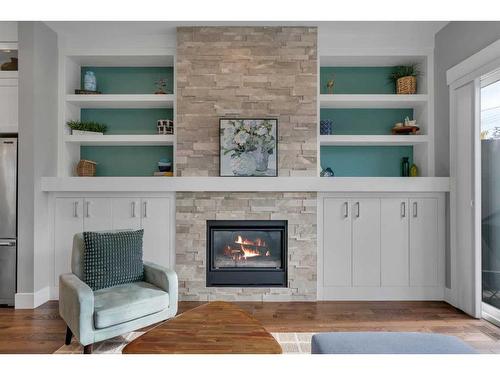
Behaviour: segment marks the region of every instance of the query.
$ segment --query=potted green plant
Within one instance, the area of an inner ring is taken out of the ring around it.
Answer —
[[[103,135],[107,129],[107,125],[93,121],[82,121],[72,120],[67,122],[68,127],[72,130],[72,135]]]
[[[416,63],[412,65],[404,66],[396,66],[393,70],[389,77],[391,81],[395,82],[396,88],[396,94],[415,94],[417,87],[417,82],[416,78],[421,74]]]

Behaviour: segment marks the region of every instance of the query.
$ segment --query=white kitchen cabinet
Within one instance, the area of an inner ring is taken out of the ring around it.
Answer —
[[[112,203],[110,198],[84,198],[84,231],[93,231],[112,230]]]
[[[0,133],[13,133],[18,132],[18,78],[1,78],[4,76],[0,76]],[[0,72],[6,74],[11,74],[17,76],[17,72]]]
[[[352,270],[353,274],[352,281],[353,286],[380,286],[380,199],[357,199],[352,202],[352,260],[353,258]]]
[[[351,222],[350,201],[347,199],[330,199],[325,199],[324,206],[324,231],[323,242],[325,271],[323,277],[324,285],[331,286],[350,286],[352,281],[351,265],[352,263],[351,240]]]
[[[172,237],[171,201],[169,199],[157,198],[143,198],[141,202],[142,208],[142,214],[141,223],[144,230],[143,250],[143,259],[167,267],[171,267],[170,260],[170,240]]]
[[[438,225],[438,199],[428,198],[410,199],[411,212],[410,225],[410,285],[415,286],[433,286],[438,284],[438,254],[439,250]]]
[[[112,227],[114,230],[129,229],[141,229],[141,198],[113,198],[112,201]]]
[[[83,198],[56,198],[55,200],[54,243],[54,272],[56,276],[54,279],[54,285],[58,286],[58,275],[65,273],[70,272],[71,268],[71,258],[73,238],[75,233],[83,232]]]
[[[381,226],[381,286],[409,286],[409,219],[408,199],[404,198],[386,198],[381,200],[381,214],[380,218]]]

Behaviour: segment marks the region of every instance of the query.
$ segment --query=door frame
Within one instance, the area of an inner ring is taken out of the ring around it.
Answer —
[[[447,83],[449,87],[450,109],[450,175],[451,179],[450,200],[450,285],[446,288],[445,301],[461,309],[473,317],[480,318],[482,314],[481,255],[481,180],[480,127],[480,98],[481,80],[500,68],[500,39],[453,67],[447,71]],[[458,91],[472,84],[469,97],[471,106],[467,116],[459,112],[463,108],[457,104]],[[467,193],[467,185],[471,189],[470,202],[459,200],[459,190],[465,187]],[[458,235],[468,233],[471,239],[471,248],[461,246]],[[465,181],[458,172],[460,168],[471,168],[470,175],[474,181]],[[457,212],[466,213],[467,217],[462,222],[462,226],[456,219]],[[470,149],[457,151],[460,142],[470,145]],[[468,285],[463,273],[469,276],[469,281],[474,285]]]

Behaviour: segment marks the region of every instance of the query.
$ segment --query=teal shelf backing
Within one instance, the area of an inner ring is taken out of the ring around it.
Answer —
[[[84,75],[86,71],[93,71],[96,77],[97,83],[97,90],[105,94],[154,94],[156,90],[155,81],[163,78],[167,80],[167,94],[173,94],[173,67],[81,67],[81,88],[83,88]]]
[[[153,176],[154,172],[158,171],[157,162],[162,158],[166,158],[173,161],[173,146],[81,146],[80,151],[81,159],[93,160],[98,163],[96,167],[96,176]]]
[[[168,119],[173,120],[173,109],[154,108],[152,109],[81,109],[81,121],[96,121],[107,125],[107,135],[130,134],[157,134],[157,120],[162,119]]]
[[[384,135],[391,134],[391,130],[396,122],[403,122],[406,116],[413,120],[413,109],[320,109],[320,116],[321,120],[329,119],[333,120],[333,135]]]
[[[321,162],[321,168],[331,167],[337,177],[399,177],[401,173],[401,162],[403,157],[409,157],[410,167],[413,161],[413,146],[323,146],[320,148]]]
[[[393,69],[392,67],[320,67],[320,90],[321,94],[329,94],[328,90],[326,86],[327,81],[334,78],[334,85],[333,94],[395,94],[395,84],[389,80],[389,76]]]

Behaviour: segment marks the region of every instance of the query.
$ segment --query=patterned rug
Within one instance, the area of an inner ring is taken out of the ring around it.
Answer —
[[[281,346],[284,354],[310,354],[311,344],[311,338],[314,333],[293,333],[271,333]],[[130,342],[142,335],[145,332],[131,332],[131,333],[117,337],[95,344],[93,350],[93,354],[120,354],[125,346]],[[69,346],[64,345],[53,353],[55,354],[80,354],[83,352],[83,348],[74,338]]]

